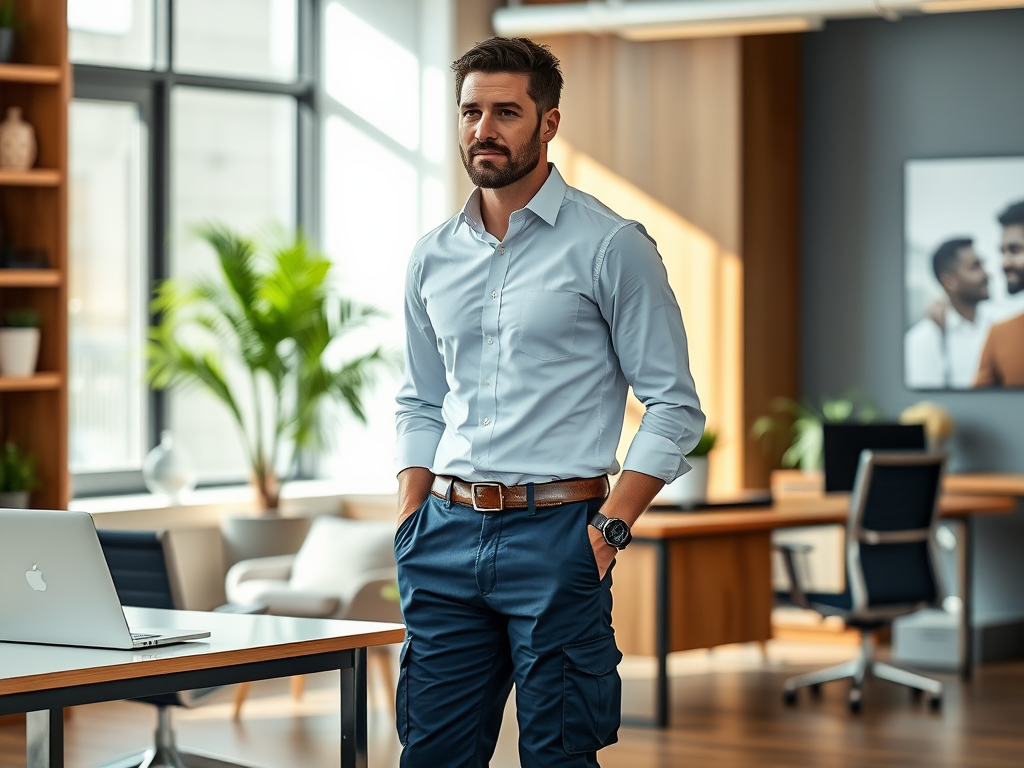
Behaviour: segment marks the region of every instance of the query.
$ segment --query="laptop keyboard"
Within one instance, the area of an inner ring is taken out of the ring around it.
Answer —
[[[155,638],[160,636],[156,634],[136,633],[132,632],[131,636],[133,640],[141,640]]]

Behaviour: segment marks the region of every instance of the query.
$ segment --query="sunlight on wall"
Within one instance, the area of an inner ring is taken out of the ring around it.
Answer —
[[[413,53],[339,3],[330,3],[325,12],[326,39],[331,43],[325,47],[325,76],[327,93],[376,128],[409,150],[417,150],[420,139],[420,84],[419,61]]]
[[[596,197],[619,214],[640,221],[656,241],[666,266],[670,283],[680,304],[688,335],[691,369],[709,426],[719,431],[719,442],[712,456],[710,486],[713,493],[728,493],[740,490],[743,484],[742,367],[742,266],[739,257],[722,249],[716,240],[671,209],[563,140],[557,139],[550,146],[549,159],[555,163],[568,183]],[[630,394],[618,455],[621,462],[643,416],[643,406]]]

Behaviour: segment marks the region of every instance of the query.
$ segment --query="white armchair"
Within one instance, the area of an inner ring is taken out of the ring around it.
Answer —
[[[263,604],[268,614],[285,616],[380,621],[402,623],[400,605],[390,596],[397,577],[393,548],[395,528],[391,522],[353,520],[322,515],[315,519],[299,551],[294,555],[267,557],[240,561],[229,569],[225,585],[227,598],[231,604]],[[387,654],[371,654],[375,659],[390,691],[390,662]],[[241,685],[236,693],[235,714],[237,718],[248,691],[248,685]],[[301,695],[302,683],[293,681],[293,690],[297,696]]]

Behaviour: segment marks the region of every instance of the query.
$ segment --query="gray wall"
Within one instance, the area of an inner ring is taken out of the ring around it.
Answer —
[[[1024,10],[908,17],[896,23],[879,20],[831,21],[823,31],[803,36],[802,207],[802,391],[814,400],[860,388],[890,416],[925,397],[943,404],[955,418],[958,430],[950,446],[954,470],[1024,472],[1024,391],[923,393],[906,390],[902,373],[903,283],[903,164],[911,158],[1024,155]],[[1024,510],[1011,517],[978,521],[976,528],[976,617],[987,624],[1024,616]]]

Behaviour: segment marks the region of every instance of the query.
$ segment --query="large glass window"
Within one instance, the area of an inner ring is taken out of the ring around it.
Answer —
[[[76,99],[70,107],[70,264],[69,277],[70,395],[71,437],[69,457],[72,472],[138,469],[146,449],[147,395],[142,380],[142,338],[147,320],[145,279],[143,194],[145,163],[145,126],[137,103]]]
[[[304,40],[318,6],[314,0],[69,0],[68,17],[76,99],[72,102],[69,140],[71,176],[70,258],[71,462],[76,494],[142,491],[141,462],[163,429],[170,428],[199,471],[200,482],[246,481],[248,473],[237,431],[220,406],[198,392],[154,394],[143,384],[144,352],[154,280],[216,270],[215,255],[192,234],[194,225],[216,220],[249,234],[275,227],[302,228],[316,236],[317,188],[312,182],[319,144],[314,131],[317,40]]]

